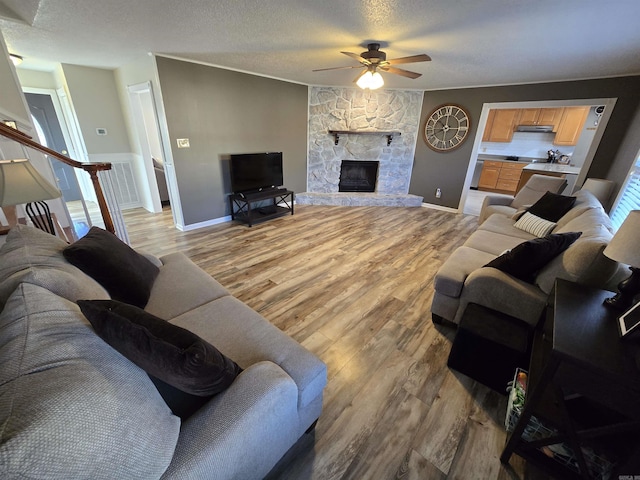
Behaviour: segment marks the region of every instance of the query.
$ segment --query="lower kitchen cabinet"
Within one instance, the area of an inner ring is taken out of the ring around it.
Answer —
[[[522,170],[527,164],[508,161],[485,161],[478,184],[478,190],[510,194],[515,194],[519,183]]]

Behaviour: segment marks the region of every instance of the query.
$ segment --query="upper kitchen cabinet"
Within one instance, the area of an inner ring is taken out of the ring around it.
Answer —
[[[583,129],[584,124],[589,113],[590,107],[586,106],[584,107],[565,107],[554,139],[554,145],[567,146],[575,146]]]
[[[564,108],[529,108],[527,109],[520,109],[520,113],[517,122],[518,125],[549,125],[553,126],[553,131],[556,132],[559,126]]]
[[[513,135],[515,126],[517,125],[516,120],[518,119],[520,111],[519,109],[493,109],[490,110],[485,131],[483,135],[483,141],[494,142],[511,142]]]

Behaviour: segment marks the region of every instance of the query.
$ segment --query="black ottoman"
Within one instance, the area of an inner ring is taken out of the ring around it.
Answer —
[[[500,312],[475,304],[469,304],[465,310],[456,334],[447,363],[449,367],[472,378],[477,381],[502,394],[506,395],[507,383],[513,380],[514,372],[517,367],[528,369],[533,332],[533,328],[525,322]]]

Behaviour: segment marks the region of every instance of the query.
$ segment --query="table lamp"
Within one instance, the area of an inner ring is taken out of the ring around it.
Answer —
[[[634,298],[640,291],[640,256],[640,250],[638,240],[640,237],[640,210],[633,210],[628,215],[603,252],[605,256],[615,261],[629,265],[631,272],[631,276],[621,282],[618,286],[618,293],[613,297],[605,300],[605,304],[620,310],[627,310],[633,303]]]
[[[13,209],[3,209],[10,227],[15,226],[17,219],[15,213],[15,205],[26,204],[26,211],[34,226],[55,235],[55,232],[51,215],[48,205],[43,201],[60,197],[61,192],[41,175],[27,159],[16,159],[14,160],[0,160],[0,207],[13,207]]]

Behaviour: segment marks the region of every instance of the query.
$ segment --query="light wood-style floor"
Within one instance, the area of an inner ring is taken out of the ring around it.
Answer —
[[[545,478],[514,455],[509,468],[501,465],[499,458],[505,440],[504,421],[506,398],[447,368],[446,361],[455,332],[449,327],[435,327],[430,320],[433,276],[443,261],[477,227],[477,217],[421,208],[297,206],[295,214],[250,227],[231,222],[190,232],[180,232],[173,228],[170,211],[154,215],[140,209],[124,212],[132,245],[158,255],[181,250],[239,298],[320,357],[328,366],[328,385],[325,390],[324,409],[314,433],[303,437],[271,474],[269,479],[522,479]]]

